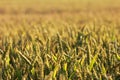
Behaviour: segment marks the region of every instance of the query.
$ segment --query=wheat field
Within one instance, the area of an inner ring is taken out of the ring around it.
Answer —
[[[50,0],[0,0],[0,80],[120,80],[120,17],[120,11],[119,0],[63,0],[59,1],[55,0],[48,1]]]

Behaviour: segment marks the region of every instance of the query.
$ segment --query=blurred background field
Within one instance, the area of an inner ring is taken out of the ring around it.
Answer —
[[[23,22],[26,21],[26,23],[36,23],[40,24],[42,22],[47,22],[51,21],[52,22],[56,21],[61,22],[65,22],[65,21],[70,23],[79,24],[84,24],[88,22],[92,22],[95,21],[98,23],[102,21],[119,23],[120,21],[118,17],[120,16],[120,7],[119,5],[120,1],[118,0],[82,0],[59,0],[61,1],[55,0],[50,1],[48,0],[12,0],[0,0],[0,19],[1,25],[5,23],[11,24],[9,23],[15,23],[16,25],[20,24],[19,25]],[[4,28],[2,27],[0,27],[0,28]]]
[[[33,0],[35,1],[31,0],[1,0],[0,3],[0,12],[1,14],[6,13],[13,13],[13,14],[17,13],[15,14],[20,13],[44,13],[59,12],[70,11],[74,11],[87,10],[98,9],[98,10],[102,8],[102,9],[105,8],[103,9],[117,10],[115,9],[119,10],[119,5],[120,1],[118,0],[113,1],[115,0],[59,0],[61,1],[55,0],[50,1],[48,0]]]

